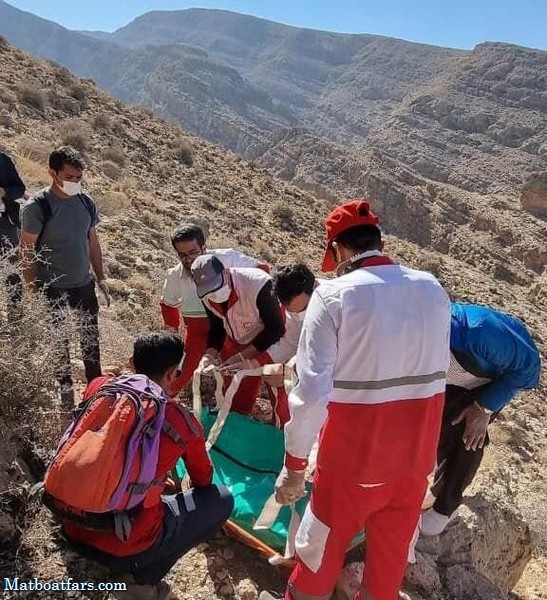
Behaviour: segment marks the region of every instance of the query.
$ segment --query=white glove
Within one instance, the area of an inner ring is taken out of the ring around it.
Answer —
[[[98,286],[104,298],[107,307],[110,307],[111,302],[111,298],[109,288],[107,283],[105,279],[98,281]]]
[[[205,353],[202,357],[198,365],[198,370],[202,371],[207,367],[212,365],[217,366],[220,364],[220,356],[218,350],[212,348],[208,348]]]
[[[305,471],[293,471],[283,467],[276,481],[275,488],[275,494],[276,500],[279,504],[286,505],[292,504],[301,498],[306,495],[305,484]]]

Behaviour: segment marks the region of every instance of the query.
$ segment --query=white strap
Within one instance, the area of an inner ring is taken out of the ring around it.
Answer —
[[[209,433],[206,446],[208,451],[214,445],[224,426],[228,415],[232,406],[233,399],[243,379],[248,376],[258,376],[262,375],[262,367],[257,368],[237,371],[233,376],[225,395],[222,394],[223,381],[221,373],[216,369],[215,374],[217,388],[216,390],[217,406],[219,410],[218,416]]]
[[[212,374],[215,378],[216,384],[215,395],[216,407],[219,411],[217,418],[210,431],[207,440],[206,446],[209,451],[218,438],[224,426],[232,405],[233,399],[243,379],[249,376],[261,376],[263,373],[263,367],[238,371],[232,376],[232,380],[224,396],[223,391],[223,377],[221,372],[213,365],[209,365],[203,370],[198,369],[194,372],[192,385],[193,401],[193,412],[199,420],[202,408],[202,402],[200,386],[201,378],[202,374]]]
[[[275,499],[275,494],[272,494],[268,499],[265,504],[253,527],[254,530],[269,529],[272,527],[276,520],[282,507]],[[296,552],[295,545],[297,532],[301,522],[300,516],[296,510],[295,504],[290,504],[291,515],[287,532],[287,537],[284,556],[283,559],[287,560],[293,558]],[[269,560],[271,564],[281,564],[282,560],[281,557],[273,557]]]
[[[270,529],[277,518],[282,506],[275,500],[275,494],[272,494],[266,502],[253,527],[253,530]]]
[[[291,516],[288,529],[286,545],[284,559],[289,559],[294,557],[296,553],[296,547],[295,549],[296,539],[297,533],[301,523],[301,519],[295,508],[295,504],[294,503],[290,505],[291,512]]]

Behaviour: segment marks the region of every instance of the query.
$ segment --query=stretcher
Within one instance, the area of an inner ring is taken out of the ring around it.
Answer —
[[[277,477],[283,466],[284,454],[284,440],[283,431],[267,423],[259,422],[248,416],[230,412],[231,402],[243,378],[248,376],[267,375],[275,374],[275,365],[267,365],[259,368],[240,371],[235,374],[224,395],[222,391],[223,385],[222,373],[213,368],[195,372],[193,380],[194,413],[199,416],[207,437],[207,445],[214,467],[214,483],[228,486],[234,497],[234,510],[225,528],[227,532],[253,548],[268,559],[271,564],[292,566],[295,552],[295,541],[297,530],[309,500],[314,461],[311,457],[306,486],[308,494],[291,506],[282,506],[277,503],[273,494]],[[216,378],[215,407],[202,407],[200,384],[201,377],[206,375]],[[179,461],[176,468],[177,476],[184,480],[186,473],[183,461]],[[362,539],[356,538],[352,547]]]

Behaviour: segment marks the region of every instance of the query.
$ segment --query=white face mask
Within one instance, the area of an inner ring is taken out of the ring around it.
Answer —
[[[211,301],[219,304],[225,302],[229,299],[231,291],[230,287],[226,284],[214,292],[207,295],[207,299]]]
[[[81,182],[62,181],[60,186],[59,186],[62,191],[69,196],[74,196],[80,194],[82,190],[82,186]]]

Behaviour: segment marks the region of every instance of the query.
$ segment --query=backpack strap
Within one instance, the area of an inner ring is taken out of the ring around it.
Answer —
[[[184,406],[178,403],[173,403],[172,406],[181,414],[185,421],[193,436],[199,437],[201,433],[191,412]],[[178,445],[183,447],[187,445],[187,441],[182,437],[167,419],[163,422],[162,431],[167,435]]]
[[[174,406],[178,412],[182,415],[191,432],[195,437],[199,437],[202,433],[197,423],[196,419],[192,413],[188,408],[183,405],[179,403],[174,403]]]
[[[40,208],[42,213],[43,223],[42,231],[39,236],[40,239],[47,223],[52,215],[52,210],[44,190],[35,196],[35,200]],[[90,218],[93,219],[95,212],[95,206],[90,196],[83,193],[76,195],[89,214]]]

